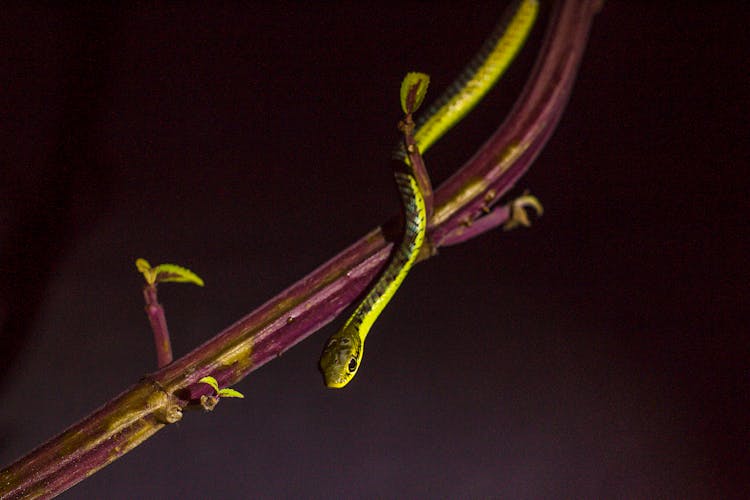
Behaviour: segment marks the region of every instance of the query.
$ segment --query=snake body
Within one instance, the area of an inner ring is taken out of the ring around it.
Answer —
[[[364,340],[373,324],[397,290],[415,261],[424,240],[426,225],[426,210],[424,201],[414,176],[398,171],[394,174],[403,206],[405,219],[404,236],[383,273],[341,329],[330,338],[321,357],[320,364],[327,386],[333,388],[343,387],[353,378],[362,360]]]
[[[539,0],[518,0],[507,8],[500,21],[478,51],[459,75],[443,93],[430,106],[423,115],[417,118],[415,139],[422,154],[469,112],[498,81],[523,45],[536,19],[539,9]],[[403,147],[399,146],[395,155],[400,159],[404,159]]]
[[[364,342],[372,326],[393,296],[416,260],[425,238],[427,223],[427,211],[424,198],[404,150],[404,146],[400,143],[393,155],[404,162],[406,168],[400,167],[393,172],[402,202],[405,224],[403,237],[398,247],[394,252],[386,268],[341,329],[330,337],[321,356],[320,365],[327,387],[340,388],[346,385],[356,374],[362,360]],[[517,0],[507,11],[500,23],[460,75],[416,123],[415,142],[422,153],[470,111],[497,81],[522,46],[536,18],[539,6],[537,0]]]

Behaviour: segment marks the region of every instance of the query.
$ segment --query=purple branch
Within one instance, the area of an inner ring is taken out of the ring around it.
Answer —
[[[493,229],[509,220],[511,215],[511,205],[507,204],[502,206],[494,208],[491,212],[473,221],[469,225],[461,226],[441,239],[441,246],[450,246],[462,243]]]
[[[433,209],[433,192],[431,182],[425,164],[414,135],[415,124],[413,120],[413,112],[416,111],[415,106],[416,96],[419,89],[419,84],[412,86],[409,92],[406,103],[407,112],[403,121],[399,123],[399,129],[404,133],[403,142],[404,153],[408,159],[411,170],[417,181],[421,193],[424,199],[426,216],[427,221],[431,221]],[[425,84],[425,80],[420,83]]]
[[[356,299],[384,265],[392,244],[378,228],[260,307],[190,353],[147,377],[89,416],[0,472],[0,497],[9,498],[32,496],[51,497],[74,485],[139,444],[167,424],[180,420],[184,407],[194,404],[212,389],[196,382],[204,376],[214,376],[221,387],[232,385],[313,333],[336,317],[349,303]],[[490,139],[464,166],[435,192],[435,210],[429,236],[436,246],[468,238],[464,229],[497,202],[528,168],[550,136],[568,99],[594,15],[601,3],[594,0],[559,0],[555,5],[541,53],[531,77],[510,115]],[[483,231],[502,222],[503,217],[496,216],[481,223]]]
[[[146,304],[145,309],[153,332],[156,352],[157,354],[157,367],[161,368],[172,362],[173,357],[170,338],[163,306],[158,301],[156,283],[144,285],[143,293]]]

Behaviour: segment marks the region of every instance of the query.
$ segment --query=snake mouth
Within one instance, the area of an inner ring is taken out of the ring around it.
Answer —
[[[330,381],[326,381],[326,384],[327,388],[331,389],[335,389],[342,388],[346,385],[348,381],[344,379],[338,379],[336,380]]]
[[[338,376],[329,376],[331,375],[324,372],[323,374],[326,387],[334,389],[344,387],[350,381],[352,377],[347,376],[338,374]]]

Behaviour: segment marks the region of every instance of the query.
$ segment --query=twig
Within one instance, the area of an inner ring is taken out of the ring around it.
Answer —
[[[428,172],[414,135],[415,125],[413,118],[413,114],[420,105],[426,92],[429,79],[427,75],[419,73],[409,73],[414,76],[417,83],[408,90],[405,101],[404,109],[405,117],[398,125],[403,134],[403,153],[411,168],[412,173],[416,179],[425,202],[426,216],[428,224],[432,217],[433,207],[433,191]],[[398,154],[397,161],[402,160]],[[420,98],[416,97],[420,92]]]
[[[158,302],[157,287],[156,283],[147,283],[144,287],[143,292],[146,305],[145,309],[154,335],[154,340],[157,357],[157,366],[161,368],[172,362],[173,357],[170,338],[163,306]]]

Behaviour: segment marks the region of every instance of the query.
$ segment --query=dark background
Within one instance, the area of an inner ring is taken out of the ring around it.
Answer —
[[[530,188],[547,210],[530,230],[489,233],[417,266],[372,332],[362,371],[345,391],[327,391],[316,368],[322,345],[340,319],[236,386],[248,399],[222,402],[212,415],[191,414],[67,493],[66,498],[243,498],[249,496],[328,496],[677,497],[738,496],[748,484],[748,398],[747,273],[748,62],[747,5],[743,2],[635,2],[611,0],[596,20],[571,101],[553,138],[517,188]],[[184,264],[206,279],[206,288],[167,284],[160,288],[179,357],[304,275],[398,210],[388,159],[399,114],[397,91],[402,74],[415,68],[432,74],[432,98],[448,84],[493,27],[502,8],[494,3],[408,3],[398,7],[346,3],[200,4],[54,7],[40,2],[5,4],[0,14],[1,192],[2,341],[0,463],[7,464],[105,402],[156,366],[134,259]],[[533,63],[548,13],[546,8],[527,49],[483,106],[427,154],[435,185],[445,179],[487,138],[513,104]]]

